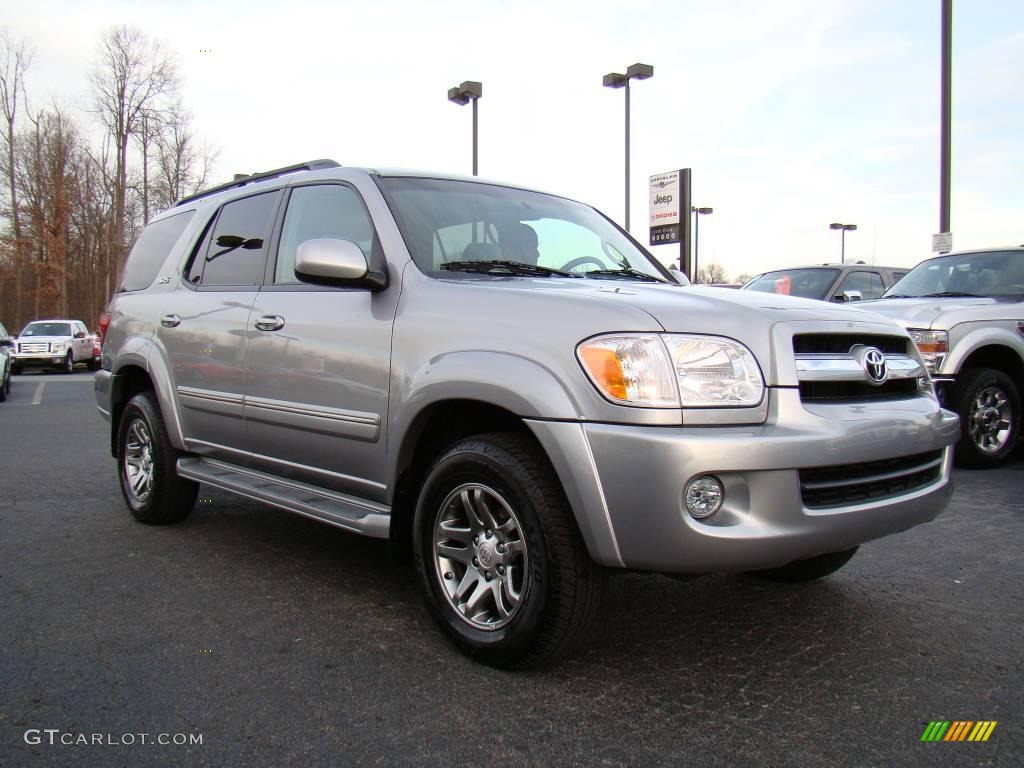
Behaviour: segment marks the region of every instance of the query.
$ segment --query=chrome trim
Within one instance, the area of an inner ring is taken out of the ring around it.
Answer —
[[[186,446],[205,447],[223,451],[253,459],[286,466],[316,474],[328,476],[339,480],[386,490],[387,485],[362,478],[289,461],[251,452],[241,450],[218,444],[191,438],[186,438]]]
[[[809,381],[871,381],[867,378],[863,365],[851,356],[839,356],[831,354],[801,354],[795,356],[795,366],[798,380],[802,382]],[[916,359],[908,355],[886,354],[888,369],[888,380],[915,379],[925,377],[925,369]]]
[[[191,387],[179,386],[177,390],[178,395],[198,399],[237,405],[242,406],[244,399],[243,395],[235,395],[227,393],[196,388]]]
[[[243,400],[243,414],[246,419],[301,430],[310,430],[343,437],[376,442],[380,433],[381,416],[375,413],[342,409],[246,396]]]

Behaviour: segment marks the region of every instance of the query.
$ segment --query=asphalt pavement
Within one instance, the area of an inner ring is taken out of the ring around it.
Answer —
[[[611,579],[597,630],[574,658],[552,669],[522,673],[498,672],[460,657],[436,630],[421,602],[410,566],[389,563],[386,546],[204,487],[193,515],[177,526],[147,527],[133,521],[120,498],[106,424],[95,411],[90,373],[22,376],[0,414],[0,766],[572,765],[699,766],[1018,766],[1024,763],[1024,609],[1024,455],[996,472],[957,472],[955,501],[935,522],[864,546],[845,569],[818,583],[791,587],[740,576],[715,576],[684,582],[652,574],[624,574]],[[986,743],[920,742],[928,722],[938,720],[997,721]]]

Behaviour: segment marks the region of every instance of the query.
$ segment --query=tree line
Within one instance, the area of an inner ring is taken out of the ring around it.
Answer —
[[[207,185],[218,152],[197,138],[190,114],[180,98],[181,83],[174,53],[133,26],[113,26],[101,34],[89,80],[88,106],[74,111],[53,103],[44,107],[34,106],[24,80],[32,65],[33,53],[28,41],[15,39],[7,30],[0,31],[0,210],[0,321],[13,333],[32,320],[49,317],[81,319],[92,328],[113,292],[130,246],[153,214]]]

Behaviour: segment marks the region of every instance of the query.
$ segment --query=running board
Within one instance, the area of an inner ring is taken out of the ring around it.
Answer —
[[[203,457],[185,457],[177,460],[177,473],[182,477],[206,484],[353,532],[376,538],[387,538],[389,533],[390,513],[389,507],[291,480],[287,480],[254,470]]]

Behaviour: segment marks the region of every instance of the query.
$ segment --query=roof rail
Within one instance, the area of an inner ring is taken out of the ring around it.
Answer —
[[[278,177],[290,173],[301,171],[309,171],[340,167],[339,163],[330,159],[318,159],[307,162],[296,164],[265,172],[260,172],[249,175],[237,176],[233,181],[208,189],[199,192],[181,199],[175,205],[180,206],[189,202],[232,189],[239,188],[245,185]]]

